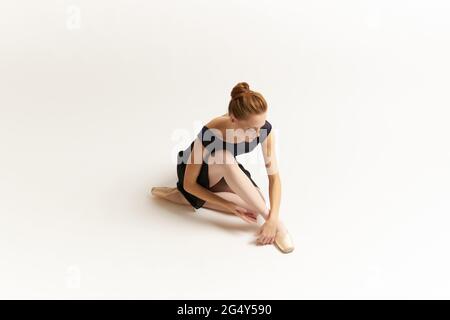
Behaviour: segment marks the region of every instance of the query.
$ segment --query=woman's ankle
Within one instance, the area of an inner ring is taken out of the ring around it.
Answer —
[[[280,221],[279,220],[277,227],[277,231],[283,233],[287,233],[288,231],[284,224]]]

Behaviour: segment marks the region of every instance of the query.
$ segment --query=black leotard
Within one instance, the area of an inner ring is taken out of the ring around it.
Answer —
[[[212,154],[214,150],[223,149],[229,150],[235,157],[238,155],[250,152],[260,143],[262,143],[267,137],[272,129],[272,125],[266,120],[264,125],[260,129],[260,133],[258,137],[249,142],[231,143],[223,140],[214,134],[214,130],[210,130],[207,126],[203,126],[197,136],[200,140],[205,148]],[[195,140],[194,140],[187,149],[178,152],[177,171],[178,182],[177,183],[177,188],[195,209],[201,208],[205,203],[205,201],[186,191],[183,186],[184,177],[186,166],[189,156],[193,149]],[[197,179],[197,183],[210,190],[208,172],[208,163],[203,158],[200,172]],[[236,160],[240,168],[248,177],[254,186],[258,187],[254,180],[253,180],[249,171],[240,163]]]

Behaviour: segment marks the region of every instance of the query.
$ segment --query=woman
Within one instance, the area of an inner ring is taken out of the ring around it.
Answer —
[[[281,183],[275,153],[275,141],[271,124],[266,120],[267,104],[262,95],[249,89],[249,85],[245,82],[240,82],[232,90],[228,109],[228,113],[213,119],[204,126],[196,138],[187,149],[178,153],[177,175],[178,179],[177,186],[172,188],[166,187],[152,187],[151,194],[176,203],[187,205],[197,209],[202,207],[234,214],[251,223],[256,223],[258,213],[266,220],[258,232],[257,243],[263,245],[274,244],[284,253],[292,252],[294,248],[292,239],[279,217],[279,212],[281,193]],[[250,173],[236,159],[237,155],[249,152],[255,148],[260,142],[269,181],[270,209],[266,207],[266,202],[261,191],[258,186],[253,180]]]

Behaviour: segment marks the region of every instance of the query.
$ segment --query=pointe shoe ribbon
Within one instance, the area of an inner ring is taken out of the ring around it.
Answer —
[[[274,242],[275,246],[279,248],[278,249],[284,253],[289,253],[293,251],[295,247],[292,238],[289,233],[290,232],[277,232]]]

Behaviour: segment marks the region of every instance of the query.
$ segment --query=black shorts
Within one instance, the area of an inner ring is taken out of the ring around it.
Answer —
[[[177,175],[178,179],[177,184],[177,188],[194,208],[198,210],[200,208],[207,202],[193,195],[185,190],[183,186],[185,170],[187,164],[182,161],[177,164]],[[208,164],[203,160],[201,167],[199,175],[197,179],[197,183],[202,186],[209,190],[210,189],[209,184],[208,168]],[[259,187],[252,178],[250,172],[246,169],[244,167],[241,163],[237,162],[239,167],[247,176],[255,187]],[[181,157],[184,151],[180,151],[178,154],[179,157]]]

